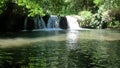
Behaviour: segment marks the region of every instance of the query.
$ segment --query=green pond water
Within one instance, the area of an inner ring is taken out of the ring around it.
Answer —
[[[38,31],[28,32],[10,33],[0,33],[0,68],[120,68],[120,31],[110,30],[82,30],[78,31],[72,30],[62,30],[58,31]]]

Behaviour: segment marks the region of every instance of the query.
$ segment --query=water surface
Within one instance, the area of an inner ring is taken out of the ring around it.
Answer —
[[[28,32],[10,33],[0,33],[0,68],[120,68],[120,31],[110,30],[79,30],[81,31],[73,30],[55,30],[51,31],[38,31]]]

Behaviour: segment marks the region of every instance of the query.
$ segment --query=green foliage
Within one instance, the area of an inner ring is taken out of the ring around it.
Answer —
[[[0,0],[0,15],[3,11],[2,10],[4,6],[5,0]]]
[[[37,14],[41,15],[39,16],[44,16],[44,14],[49,14],[60,15],[64,15],[79,14],[83,19],[83,20],[80,24],[81,26],[86,27],[92,27],[96,28],[101,27],[104,22],[108,23],[108,26],[113,26],[111,23],[112,17],[114,17],[118,19],[114,22],[119,21],[119,17],[115,15],[119,14],[119,11],[115,12],[117,10],[115,9],[120,9],[120,0],[0,0],[0,14],[7,8],[6,3],[9,2],[15,3],[19,6],[23,8],[21,8],[17,7],[16,9],[20,10],[22,9],[24,13],[25,13],[29,16],[33,16]],[[111,16],[108,14],[103,14],[107,12],[106,11],[112,11]],[[92,11],[94,11],[97,13],[92,14]],[[120,24],[115,24],[118,26],[114,26],[117,27],[119,26],[119,25]],[[95,9],[95,7],[98,7],[98,9]]]
[[[44,15],[43,12],[41,5],[42,2],[37,0],[18,0],[14,3],[16,3],[20,6],[23,6],[27,8],[28,10],[29,15],[27,16],[33,16],[37,14],[40,14],[42,17]]]
[[[74,0],[76,1],[70,0],[56,0],[58,1],[54,0],[1,0],[0,4],[0,8],[3,4],[4,5],[6,4],[3,2],[7,1],[6,2],[10,1],[14,3],[18,4],[18,5],[28,9],[29,10],[24,10],[27,11],[28,11],[29,16],[34,16],[36,14],[40,14],[42,16],[45,14],[43,13],[56,14],[76,14],[80,11],[84,9],[88,10],[92,7],[89,6],[93,6],[93,4],[92,0],[87,1],[89,0]],[[1,10],[0,12],[2,12]]]
[[[53,0],[45,0],[42,2],[42,6],[44,13],[55,14],[60,14],[62,9],[65,5],[65,1],[63,0],[57,0],[59,1]]]
[[[120,22],[118,21],[113,21],[109,23],[108,26],[108,27],[113,28],[120,28]]]
[[[106,0],[104,3],[106,9],[111,9],[116,8],[120,8],[120,0]]]
[[[92,17],[92,13],[89,11],[82,11],[80,13],[79,11],[79,15],[85,20],[86,19],[88,19]]]
[[[97,5],[101,5],[99,4],[103,1],[101,0],[93,0],[93,2]]]
[[[120,0],[94,0],[93,2],[98,6],[104,5],[104,9],[111,9],[116,8],[120,8]]]
[[[42,1],[36,0],[1,0],[0,3],[0,13],[4,12],[2,11],[6,9],[4,8],[7,8],[6,3],[9,2],[18,4],[18,5],[23,7],[23,9],[26,8],[28,8],[24,10],[24,12],[25,10],[28,15],[29,16],[33,16],[37,14],[40,14],[42,17],[44,15],[43,10],[41,6],[42,6]]]
[[[64,15],[69,14],[78,14],[78,12],[82,11],[84,8],[84,10],[88,10],[92,9],[91,6],[95,6],[94,5],[92,0],[74,0],[76,1],[72,0],[56,0],[58,1],[54,0],[43,0],[42,6],[43,10],[45,13],[54,14],[66,14]]]
[[[94,11],[98,11],[94,14],[93,14],[89,11],[85,11],[79,12],[79,14],[83,19],[83,21],[79,24],[83,27],[96,28],[103,28],[105,25],[105,27],[109,26],[107,27],[119,28],[119,21],[113,21],[115,22],[111,21],[114,19],[112,18],[116,18],[116,20],[119,20],[120,17],[117,15],[119,15],[118,11],[119,13],[118,9],[117,11],[115,10],[120,8],[119,6],[120,6],[119,4],[120,2],[119,0],[93,0],[93,2],[95,5],[96,6],[100,9]],[[110,13],[111,11],[111,15]],[[113,24],[114,22],[114,26]]]
[[[80,21],[80,26],[85,27],[90,27],[90,23],[93,16],[93,14],[89,11],[83,11],[79,12],[79,14],[82,18],[83,19],[81,23]]]

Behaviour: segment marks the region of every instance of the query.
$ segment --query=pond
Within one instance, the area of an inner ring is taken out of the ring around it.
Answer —
[[[0,68],[120,68],[120,31],[110,30],[109,29],[103,30],[96,30],[93,29],[89,30],[78,30],[80,31],[74,30],[64,30],[38,31],[28,32],[10,33],[0,33]]]

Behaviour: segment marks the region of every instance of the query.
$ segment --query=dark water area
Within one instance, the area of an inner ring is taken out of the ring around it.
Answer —
[[[74,30],[61,30],[59,31],[38,31],[28,32],[10,33],[0,33],[0,68],[120,68],[120,33],[119,31],[109,30],[82,30],[78,31]]]

